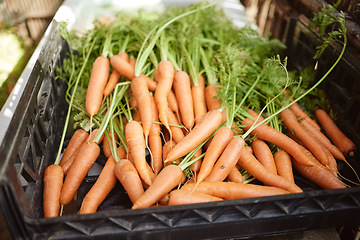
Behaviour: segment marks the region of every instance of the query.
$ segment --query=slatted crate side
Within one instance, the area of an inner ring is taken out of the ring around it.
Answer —
[[[9,17],[12,23],[10,24],[18,27],[19,35],[26,39],[28,38],[36,43],[41,39],[45,30],[49,24],[55,13],[60,6],[64,0],[4,0],[4,4],[6,13]]]

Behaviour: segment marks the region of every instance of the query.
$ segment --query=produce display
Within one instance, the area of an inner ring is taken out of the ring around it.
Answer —
[[[84,33],[68,31],[66,23],[61,24],[61,34],[69,46],[70,52],[57,71],[57,81],[65,81],[68,87],[65,97],[69,107],[57,158],[44,172],[43,217],[55,217],[62,214],[62,207],[72,201],[89,170],[102,154],[108,159],[98,178],[83,200],[78,214],[94,214],[118,181],[122,185],[132,203],[132,209],[196,203],[297,193],[303,192],[294,179],[293,172],[297,172],[323,189],[346,188],[354,184],[349,182],[338,174],[337,161],[345,161],[356,153],[356,145],[338,129],[329,114],[331,110],[318,86],[337,64],[346,47],[346,30],[343,16],[332,16],[332,8],[326,9],[314,18],[314,28],[323,36],[329,24],[337,23],[340,29],[327,34],[323,45],[319,46],[317,58],[332,41],[342,43],[342,53],[329,71],[315,84],[310,85],[315,67],[301,71],[287,71],[287,57],[281,55],[286,46],[279,40],[261,36],[250,26],[239,29],[213,3],[197,3],[184,8],[171,6],[161,13],[150,13],[143,10],[135,14],[121,12],[110,21],[98,20],[94,22],[94,28]],[[66,132],[74,132],[67,147],[63,148]]]

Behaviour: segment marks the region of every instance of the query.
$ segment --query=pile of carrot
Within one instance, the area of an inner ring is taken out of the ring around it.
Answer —
[[[296,85],[297,81],[289,77],[285,64],[275,55],[285,48],[280,41],[258,36],[255,30],[248,27],[237,29],[214,4],[201,3],[184,8],[173,7],[149,21],[146,14],[132,15],[119,14],[113,22],[106,24],[96,21],[94,29],[80,36],[66,30],[66,24],[61,25],[62,35],[72,50],[58,70],[58,77],[68,83],[68,90],[65,96],[70,105],[64,131],[74,130],[74,134],[64,152],[62,147],[65,133],[55,162],[44,171],[44,217],[55,217],[61,215],[61,208],[73,200],[81,183],[101,153],[108,159],[94,185],[84,198],[78,214],[95,213],[117,182],[121,183],[133,204],[132,209],[205,202],[296,193],[303,192],[294,179],[294,170],[323,188],[344,188],[348,187],[338,176],[337,161],[345,161],[357,151],[354,143],[339,131],[324,110],[316,110],[316,119],[312,118],[300,108],[297,102],[303,97],[297,94],[298,89],[308,87]],[[256,178],[260,184],[251,183]],[[69,126],[71,118],[74,124]]]

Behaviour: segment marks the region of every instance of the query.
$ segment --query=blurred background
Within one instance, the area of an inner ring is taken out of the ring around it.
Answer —
[[[58,9],[64,0],[0,0],[0,84],[0,110],[26,65],[37,45],[41,39],[47,27]]]

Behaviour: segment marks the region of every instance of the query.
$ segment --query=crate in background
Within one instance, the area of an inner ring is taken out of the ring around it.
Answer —
[[[316,13],[320,12],[322,7],[336,2],[338,0],[299,0],[295,1],[289,0],[240,0],[247,9],[250,15],[259,27],[260,34],[266,35],[271,34],[271,37],[278,38],[282,40],[286,34],[283,30],[286,28],[289,18],[304,16],[309,19],[313,17],[315,12]],[[356,57],[360,59],[360,3],[357,1],[343,0],[338,7],[338,10],[344,12],[346,19],[346,23],[348,39],[348,48]],[[341,14],[338,11],[337,14]]]

